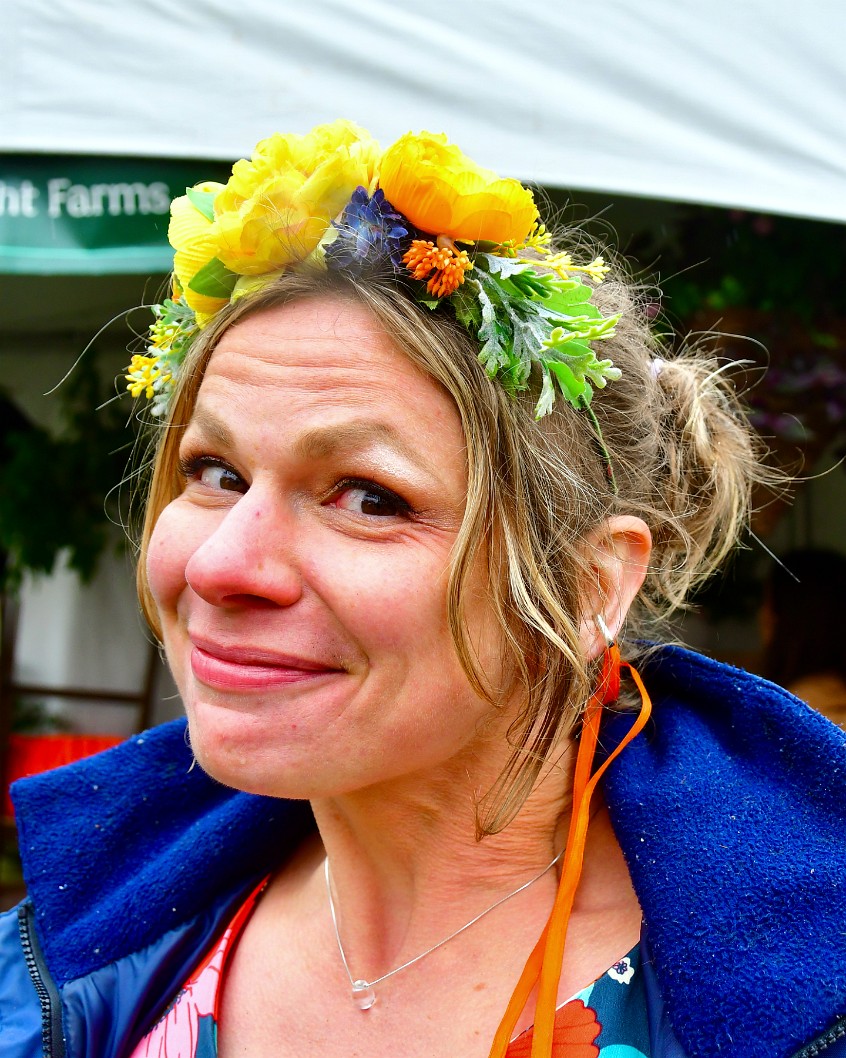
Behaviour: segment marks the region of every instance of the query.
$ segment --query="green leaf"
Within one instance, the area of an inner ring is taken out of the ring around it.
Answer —
[[[186,195],[194,207],[212,223],[215,218],[213,205],[217,192],[208,191],[204,191],[194,188],[186,188]]]
[[[548,285],[543,281],[544,277],[531,272],[527,272],[514,275],[509,278],[511,282],[522,294],[528,298],[538,298],[545,299],[548,295]]]
[[[479,357],[489,374],[494,375],[501,369],[508,367],[510,358],[506,344],[505,328],[498,319],[496,300],[489,295],[493,292],[487,290],[479,283],[479,300],[482,317],[477,336],[482,342]]]
[[[482,321],[481,312],[479,304],[477,286],[474,279],[469,282],[465,282],[453,296],[451,300],[458,322],[475,336]]]
[[[196,273],[188,285],[189,289],[196,293],[215,298],[229,298],[239,276],[230,270],[217,258],[213,258]]]
[[[530,264],[479,252],[474,259],[475,267],[458,293],[451,299],[457,318],[480,342],[479,359],[490,376],[497,379],[510,394],[528,387],[533,369],[539,370],[541,388],[534,412],[538,419],[552,411],[557,391],[577,409],[588,407],[595,387],[601,388],[621,374],[609,360],[599,360],[589,343],[612,335],[619,317],[604,317],[590,300],[594,289],[578,278],[563,279],[554,274],[536,271]]]
[[[583,315],[600,316],[599,310],[589,302],[592,295],[592,289],[584,284],[578,282],[571,285],[564,286],[565,281],[558,280],[555,285],[551,286],[545,301],[545,307],[550,311],[558,311],[565,315],[571,315],[575,312]]]
[[[523,262],[510,258],[487,254],[475,254],[474,264],[481,267],[488,273],[492,275],[499,275],[505,277],[516,275],[530,271],[531,266]]]
[[[563,395],[574,407],[578,407],[578,403],[582,399],[589,403],[593,390],[582,376],[581,380],[567,364],[559,362],[548,362],[547,367],[554,377]]]

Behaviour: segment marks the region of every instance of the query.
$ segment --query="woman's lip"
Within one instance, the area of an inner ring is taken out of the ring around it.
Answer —
[[[319,671],[338,670],[340,666],[297,655],[291,655],[255,646],[237,646],[220,643],[193,632],[189,632],[189,638],[193,646],[211,657],[238,664],[299,669],[307,671]]]
[[[341,669],[319,664],[306,659],[273,655],[266,655],[262,652],[221,647],[205,648],[194,642],[191,657],[191,665],[194,676],[203,683],[213,687],[232,690],[261,689],[300,683],[340,673]]]

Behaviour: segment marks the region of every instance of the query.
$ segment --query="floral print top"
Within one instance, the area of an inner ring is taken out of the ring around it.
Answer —
[[[558,1008],[555,1021],[553,1058],[650,1058],[646,1003],[639,954],[639,944],[594,982]],[[264,881],[248,897],[210,952],[203,958],[161,1018],[136,1047],[129,1058],[217,1058],[220,985],[228,957],[264,886]],[[506,1058],[531,1058],[532,1032],[530,1028],[511,1041]]]

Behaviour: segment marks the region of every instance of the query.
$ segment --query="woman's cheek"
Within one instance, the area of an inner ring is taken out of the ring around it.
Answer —
[[[151,536],[147,556],[147,579],[162,618],[167,611],[175,609],[179,598],[186,584],[185,575],[186,565],[194,549],[179,498],[165,508],[158,520]]]

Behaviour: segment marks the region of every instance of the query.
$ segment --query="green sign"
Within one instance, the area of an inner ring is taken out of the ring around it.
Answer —
[[[215,179],[225,182],[231,169],[220,163],[85,156],[0,154],[0,274],[145,274],[170,271],[173,252],[167,241],[170,201],[200,180]]]

